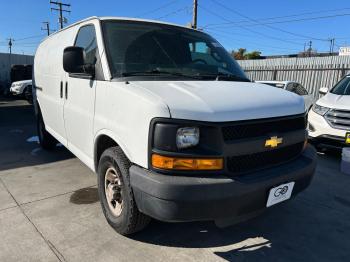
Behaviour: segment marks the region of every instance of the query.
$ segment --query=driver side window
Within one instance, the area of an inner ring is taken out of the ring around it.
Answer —
[[[96,64],[97,46],[96,36],[95,29],[93,25],[88,25],[80,28],[76,39],[75,46],[81,47],[84,48],[86,55],[86,62],[89,64]]]

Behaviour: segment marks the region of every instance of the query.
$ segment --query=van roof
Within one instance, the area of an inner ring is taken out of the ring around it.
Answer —
[[[70,25],[51,34],[47,37],[44,39],[50,38],[51,36],[56,34],[67,29],[88,21],[97,19],[101,21],[106,20],[128,21],[137,21],[144,22],[161,24],[168,25],[185,28],[187,29],[198,30],[196,29],[190,28],[185,26],[172,23],[164,22],[155,20],[147,19],[136,18],[124,17],[118,17],[108,16],[102,17],[92,16],[74,23]]]

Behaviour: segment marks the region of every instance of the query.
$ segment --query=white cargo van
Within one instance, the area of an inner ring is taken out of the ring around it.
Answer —
[[[99,196],[104,214],[110,225],[118,232],[125,235],[141,230],[152,218],[172,222],[214,220],[219,226],[251,217],[270,207],[288,199],[305,189],[309,184],[315,171],[315,150],[307,144],[306,115],[303,100],[300,96],[268,86],[250,82],[239,66],[218,42],[206,33],[180,26],[152,21],[111,17],[103,18],[93,17],[72,25],[50,36],[39,45],[35,56],[34,69],[35,105],[38,122],[38,131],[41,145],[47,149],[54,148],[57,139],[98,175]]]

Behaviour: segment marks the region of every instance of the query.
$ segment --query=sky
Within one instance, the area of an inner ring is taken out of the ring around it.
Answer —
[[[306,45],[312,40],[312,47],[320,52],[328,52],[330,48],[330,39],[335,38],[335,52],[342,46],[350,45],[350,0],[282,0],[198,0],[198,27],[209,33],[215,38],[229,51],[244,47],[249,51],[261,51],[263,55],[272,55],[296,53],[304,50]],[[44,21],[49,21],[52,29],[58,29],[58,13],[50,10],[50,0],[0,0],[0,52],[8,52],[8,38],[14,38],[12,53],[34,54],[38,44],[45,36],[46,32],[41,29]],[[71,3],[70,12],[65,14],[69,24],[91,16],[118,16],[135,17],[159,20],[184,25],[190,24],[192,18],[192,10],[193,0],[101,0],[97,1],[91,0],[63,0],[63,3]]]

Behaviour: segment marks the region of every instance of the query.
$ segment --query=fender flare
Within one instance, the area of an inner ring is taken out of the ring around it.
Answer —
[[[123,140],[119,137],[116,134],[110,130],[106,129],[102,129],[98,131],[97,131],[94,137],[94,148],[93,155],[94,159],[95,169],[97,168],[97,157],[96,159],[97,149],[98,139],[102,136],[106,136],[113,140],[122,150],[125,155],[129,160],[131,162],[133,162],[133,158],[132,155],[125,144],[121,142]]]

